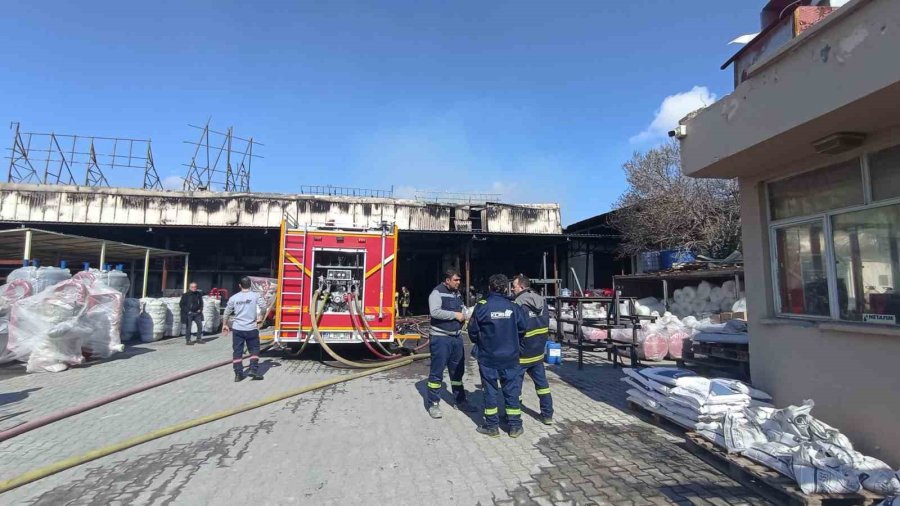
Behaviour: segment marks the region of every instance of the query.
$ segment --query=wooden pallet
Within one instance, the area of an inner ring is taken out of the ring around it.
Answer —
[[[790,506],[875,506],[884,499],[866,491],[855,494],[836,495],[832,494],[804,494],[795,481],[769,468],[737,454],[730,454],[724,449],[693,432],[685,433],[686,449],[726,475],[776,504]]]
[[[675,421],[648,410],[639,404],[631,401],[627,401],[629,409],[639,414],[641,418],[658,427],[681,434],[687,431],[693,431],[695,428],[683,425]]]

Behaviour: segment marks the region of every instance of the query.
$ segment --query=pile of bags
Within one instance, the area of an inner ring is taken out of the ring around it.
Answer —
[[[23,279],[16,279],[0,286],[0,363],[14,360],[11,353],[7,350],[10,314],[13,304],[24,298],[31,296],[33,291],[31,283]]]
[[[777,409],[772,406],[768,395],[735,380],[702,378],[688,370],[667,368],[649,368],[638,371],[626,368],[624,381],[629,385],[628,399],[657,414],[689,428],[731,453],[736,453],[770,468],[796,481],[801,490],[807,494],[819,493],[838,494],[856,493],[863,489],[885,496],[900,495],[900,472],[894,471],[886,463],[855,451],[849,439],[839,431],[812,416],[813,401],[805,401],[803,405]],[[893,499],[889,497],[883,504],[892,505]]]
[[[125,298],[123,305],[122,328],[121,336],[122,342],[127,341],[139,336],[138,323],[141,312],[141,304],[139,299],[131,298]]]
[[[673,302],[670,307],[671,312],[680,318],[691,316],[702,317],[723,312],[738,311],[746,311],[746,304],[743,293],[737,293],[735,280],[727,280],[720,287],[704,280],[696,287],[690,286],[675,290],[673,294]]]
[[[701,432],[720,433],[722,429],[722,423],[728,413],[739,413],[749,406],[768,406],[771,397],[736,380],[724,379],[708,379],[688,370],[673,368],[653,367],[640,370],[625,368],[626,376],[621,380],[629,384],[628,399],[640,405],[649,411],[659,414],[681,425]]]
[[[70,279],[72,276],[68,268],[27,266],[13,270],[7,277],[7,283],[17,280],[23,280],[29,283],[32,289],[32,294],[38,294],[42,292],[47,288],[56,284],[62,281]]]

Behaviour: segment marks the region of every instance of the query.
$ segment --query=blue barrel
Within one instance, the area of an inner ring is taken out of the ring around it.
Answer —
[[[549,364],[561,364],[561,345],[558,343],[552,341],[548,341],[545,346],[545,362]]]
[[[67,261],[65,260],[60,260],[59,266],[62,270],[63,269],[67,268]]]

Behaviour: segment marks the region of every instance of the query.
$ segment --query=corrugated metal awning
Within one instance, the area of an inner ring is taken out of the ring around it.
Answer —
[[[98,258],[105,241],[105,254],[107,259],[116,261],[127,260],[143,260],[149,249],[151,257],[167,257],[186,256],[185,252],[149,247],[55,232],[31,228],[20,228],[0,231],[0,259],[18,259],[23,257],[27,233],[31,231],[31,258],[35,259],[48,258],[60,256],[64,258],[68,256],[70,261],[82,261],[86,258]]]

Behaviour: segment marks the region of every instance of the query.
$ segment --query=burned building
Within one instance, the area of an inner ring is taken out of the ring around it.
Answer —
[[[533,277],[559,277],[559,264],[567,248],[561,225],[560,209],[557,204],[514,205],[502,203],[452,204],[388,198],[253,193],[187,192],[49,185],[0,184],[0,228],[29,227],[190,253],[190,275],[205,291],[217,286],[231,290],[240,276],[248,274],[274,277],[277,273],[279,229],[283,220],[294,226],[379,227],[384,223],[396,225],[399,230],[398,286],[406,286],[413,292],[413,312],[424,312],[426,294],[439,280],[441,271],[452,266],[463,272],[464,283],[479,292],[491,273],[524,273]],[[179,274],[185,269],[183,258],[155,259],[150,269],[149,294],[181,289]],[[97,259],[70,258],[70,266],[89,260],[96,266]],[[22,259],[1,259],[13,264]]]

